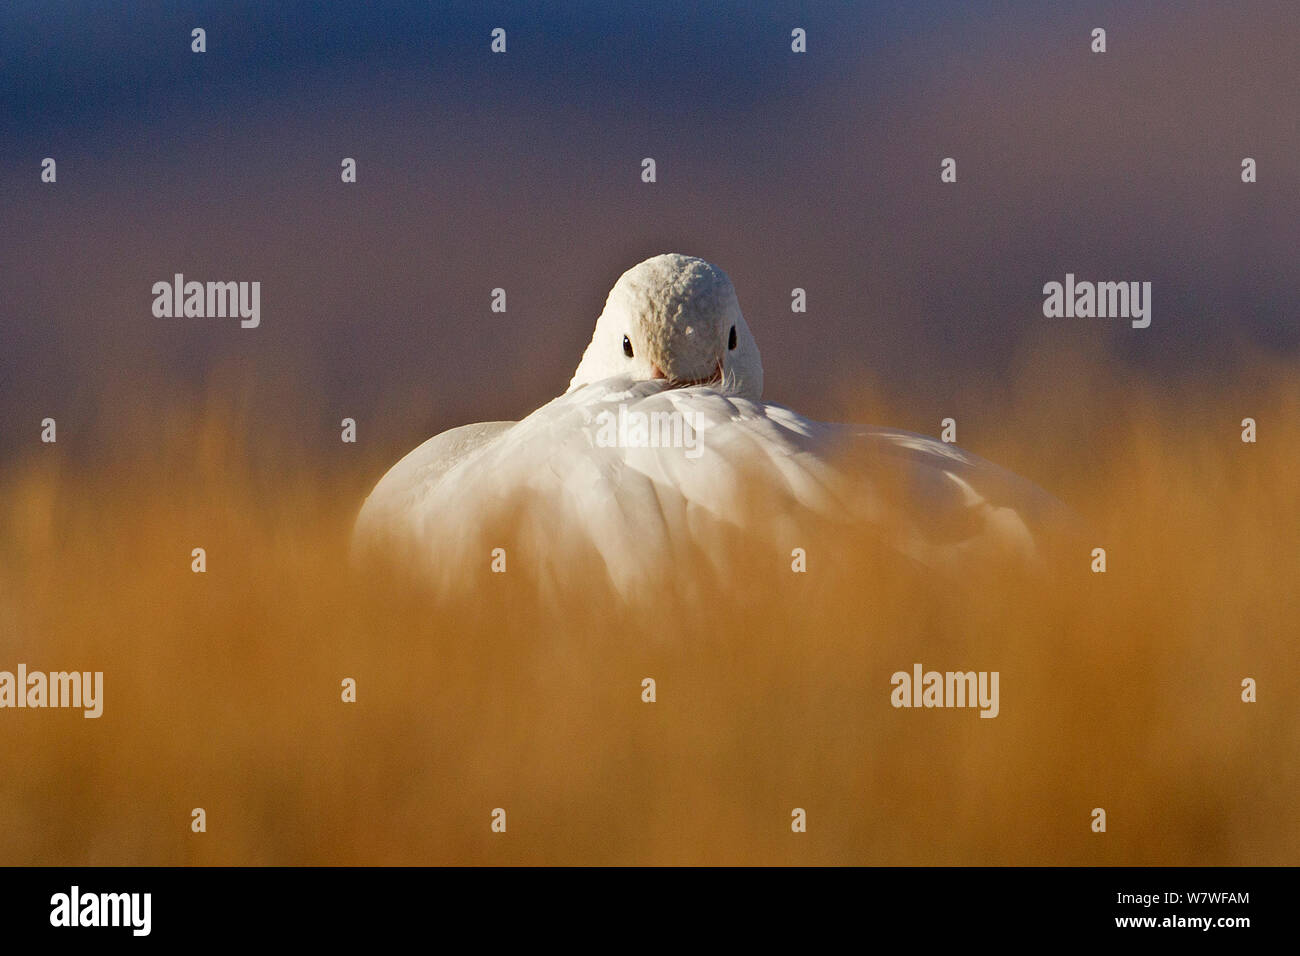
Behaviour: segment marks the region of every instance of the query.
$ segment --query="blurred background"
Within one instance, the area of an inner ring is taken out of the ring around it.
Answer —
[[[932,434],[949,413],[978,430],[980,408],[956,404],[964,384],[999,381],[1029,345],[1094,349],[1157,378],[1214,376],[1263,352],[1294,357],[1297,346],[1296,250],[1300,247],[1300,19],[1290,1],[1232,3],[563,3],[117,3],[13,0],[0,13],[0,274],[5,278],[0,331],[0,451],[25,447],[47,414],[84,444],[114,440],[90,419],[109,388],[145,394],[162,384],[201,394],[217,369],[230,369],[248,389],[261,428],[335,459],[338,419],[356,417],[364,444],[394,456],[435,431],[471,420],[516,419],[565,389],[613,281],[636,261],[667,250],[703,256],[729,271],[764,354],[768,397],[825,420],[844,413],[840,392],[877,380],[905,399],[916,420],[894,423]],[[1069,272],[1083,279],[1152,281],[1153,325],[1139,332],[1120,320],[1044,319],[1042,285]],[[178,272],[199,280],[261,280],[262,327],[208,319],[154,319],[151,285]],[[508,53],[489,53],[490,30],[508,29]],[[55,187],[38,181],[43,157],[59,162]],[[958,183],[939,182],[941,158],[957,159]],[[1090,30],[1107,29],[1108,53],[1090,53]],[[357,159],[358,183],[340,182],[341,158]],[[808,313],[790,312],[791,288],[807,289]],[[807,29],[808,53],[790,52],[792,27]],[[192,27],[207,29],[207,53],[190,53]],[[1257,159],[1259,182],[1240,182],[1244,156]],[[507,290],[508,313],[490,312],[491,289]],[[641,159],[656,159],[658,183],[641,183]]]
[[[35,710],[0,713],[0,863],[822,862],[827,863],[1297,863],[1296,587],[1300,566],[1297,250],[1300,246],[1300,19],[1292,2],[748,4],[220,3],[9,0],[0,24],[0,668],[105,670],[105,717]],[[468,421],[519,418],[565,389],[611,285],[625,268],[664,250],[704,256],[729,272],[764,356],[767,397],[816,418],[892,425],[930,434],[955,416],[959,443],[1031,478],[1079,510],[1111,553],[1111,571],[1041,586],[1006,577],[947,603],[853,564],[853,542],[831,541],[851,590],[800,592],[755,564],[752,590],[723,595],[707,618],[670,600],[647,616],[585,592],[564,615],[511,592],[472,593],[447,606],[390,579],[351,575],[343,546],[361,497],[390,464],[430,434]],[[890,711],[888,675],[913,664],[1002,671],[1002,716]],[[261,327],[227,319],[155,319],[151,285],[178,272],[191,279],[261,281]],[[1152,282],[1153,321],[1043,318],[1041,288],[1065,277]],[[809,809],[809,839],[791,843],[791,807]],[[511,811],[508,843],[487,831],[494,806]],[[356,707],[338,703],[342,676],[359,679]],[[1087,830],[1093,806],[1111,813],[1106,837]],[[660,679],[660,704],[639,702],[645,675]],[[189,833],[194,806],[209,809],[209,834]],[[1244,676],[1260,680],[1258,704],[1239,702]],[[1259,445],[1239,441],[1244,416],[1259,420]],[[190,573],[190,548],[203,544],[210,572]],[[357,419],[358,444],[338,441],[343,416]],[[44,417],[58,419],[58,444],[39,443]],[[957,184],[939,182],[940,159],[957,159]],[[808,313],[790,313],[791,288],[807,289]],[[1092,28],[1106,28],[1108,53],[1089,52]],[[207,30],[207,53],[190,53],[191,28]],[[807,29],[808,53],[790,52],[792,28]],[[45,156],[58,160],[56,185],[39,182]],[[357,159],[358,183],[340,182],[342,158]],[[496,26],[507,29],[508,53],[488,52]],[[493,288],[507,289],[508,312],[489,311]],[[1245,156],[1258,161],[1258,183],[1240,182]],[[642,158],[656,159],[658,182],[641,183]]]

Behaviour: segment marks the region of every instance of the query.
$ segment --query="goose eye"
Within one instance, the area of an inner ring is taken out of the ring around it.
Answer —
[[[633,349],[628,336],[625,335],[622,342],[624,354],[629,358],[633,358]]]
[[[737,338],[736,327],[732,325],[729,336],[729,342],[728,346],[729,350],[734,350],[737,346]]]

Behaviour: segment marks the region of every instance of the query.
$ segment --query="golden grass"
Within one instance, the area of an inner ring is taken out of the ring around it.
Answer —
[[[122,454],[92,467],[65,459],[67,443],[33,450],[0,473],[0,668],[104,670],[105,716],[91,721],[72,711],[0,711],[0,864],[831,863],[900,864],[1300,864],[1296,639],[1300,608],[1300,379],[1294,369],[1262,366],[1253,379],[1202,389],[1148,389],[1100,365],[1035,363],[1010,386],[980,397],[979,428],[966,427],[962,444],[1040,483],[1076,509],[1110,557],[1107,575],[1088,573],[1088,554],[1046,583],[1007,573],[955,590],[882,572],[851,542],[830,538],[810,543],[812,573],[800,578],[756,554],[752,586],[702,602],[633,609],[585,589],[563,608],[539,606],[510,574],[448,603],[377,569],[350,570],[345,542],[363,487],[379,469],[279,462],[273,469],[229,401],[167,413]],[[1001,716],[987,721],[970,710],[893,710],[889,675],[918,661],[928,668],[1001,671]],[[850,400],[855,419],[908,426],[877,394]],[[1242,444],[1239,423],[1246,414],[1259,420],[1259,444]],[[190,548],[207,548],[208,573],[190,573]],[[488,832],[492,808],[507,808],[507,835]],[[359,703],[340,703],[341,678],[358,680]],[[807,809],[809,832],[790,833],[791,808]],[[1091,808],[1107,809],[1108,833],[1089,831]],[[1258,680],[1259,703],[1241,703],[1240,681]],[[190,832],[192,807],[207,809],[208,833]],[[658,703],[641,703],[640,680],[657,679]]]

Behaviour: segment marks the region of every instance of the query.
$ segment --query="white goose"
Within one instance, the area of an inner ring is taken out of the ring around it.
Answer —
[[[646,260],[623,274],[613,288],[567,391],[518,422],[485,422],[454,428],[425,441],[390,469],[368,496],[355,525],[354,548],[401,549],[438,583],[455,587],[487,575],[495,547],[511,553],[509,569],[561,587],[579,588],[578,557],[590,558],[628,598],[705,570],[727,575],[740,540],[750,561],[768,549],[774,565],[789,565],[792,549],[808,538],[812,528],[866,529],[891,552],[942,574],[993,554],[1035,559],[1034,515],[1058,506],[1034,486],[949,444],[898,430],[815,422],[761,398],[763,375],[760,354],[727,275],[702,259],[669,253]]]

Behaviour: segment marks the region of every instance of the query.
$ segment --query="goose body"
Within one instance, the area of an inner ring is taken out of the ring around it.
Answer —
[[[987,554],[1033,561],[1039,548],[1032,527],[1054,500],[1020,477],[945,443],[905,431],[811,420],[761,397],[762,370],[757,347],[722,271],[704,261],[671,254],[639,264],[618,280],[568,390],[518,422],[486,422],[456,428],[429,439],[398,462],[374,487],[355,525],[357,547],[403,547],[425,572],[447,587],[483,570],[494,547],[509,545],[534,574],[563,587],[567,568],[582,555],[627,596],[687,573],[727,574],[743,556],[763,548],[784,562],[813,527],[863,529],[902,558],[943,574]]]

